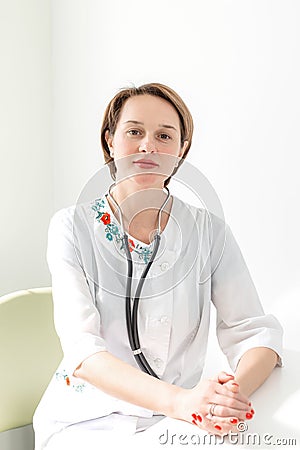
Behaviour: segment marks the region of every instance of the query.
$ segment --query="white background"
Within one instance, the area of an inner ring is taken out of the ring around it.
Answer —
[[[155,81],[170,85],[181,95],[193,114],[195,125],[193,144],[188,159],[210,180],[222,203],[226,218],[241,248],[266,310],[291,316],[300,292],[298,252],[300,240],[299,181],[300,55],[300,3],[296,0],[256,0],[158,1],[44,0],[14,0],[1,3],[1,115],[1,254],[1,294],[16,290],[50,285],[50,277],[45,259],[48,222],[57,209],[74,204],[82,188],[103,163],[99,139],[99,129],[106,104],[120,87]]]
[[[300,268],[298,256],[300,245],[299,180],[300,120],[300,2],[296,0],[125,0],[1,0],[0,21],[1,78],[0,85],[0,191],[1,195],[0,294],[28,288],[50,285],[51,281],[45,258],[49,219],[56,210],[74,203],[86,182],[103,164],[99,138],[100,123],[107,103],[119,88],[132,84],[137,85],[153,81],[168,84],[180,94],[192,112],[195,124],[194,137],[188,160],[208,178],[221,200],[226,218],[242,250],[266,311],[276,314],[285,328],[286,361],[299,360],[299,328]],[[205,370],[209,375],[220,368],[220,359],[226,364],[224,357],[216,358],[215,336],[211,333],[209,348],[209,365]],[[282,403],[287,420],[295,403]],[[288,365],[289,378],[294,386],[293,369]],[[294,394],[285,397],[290,402]]]

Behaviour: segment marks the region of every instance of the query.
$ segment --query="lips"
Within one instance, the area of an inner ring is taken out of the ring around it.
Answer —
[[[134,163],[140,165],[142,167],[156,167],[159,165],[153,161],[149,159],[139,159],[141,160],[134,161]]]

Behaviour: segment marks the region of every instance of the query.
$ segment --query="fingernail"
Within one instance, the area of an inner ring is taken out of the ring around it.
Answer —
[[[195,420],[192,420],[192,423],[197,426],[197,424]]]
[[[248,405],[251,406],[252,404],[253,403],[249,402]]]
[[[251,418],[252,420],[253,415],[250,413],[246,413],[246,419],[250,420]]]
[[[235,382],[233,382],[232,385],[240,387],[239,386],[239,384]]]
[[[252,408],[251,410],[251,414],[254,415],[255,413],[255,412]]]
[[[199,415],[197,415],[197,419],[201,422],[202,422],[202,417]]]
[[[225,372],[226,376],[232,377],[230,378],[234,379],[234,375],[226,373]]]
[[[213,427],[216,429],[220,431],[221,430],[222,430],[221,426],[217,424]]]
[[[231,418],[230,421],[231,424],[237,424],[238,422],[239,421],[235,418]]]
[[[195,420],[197,420],[197,416],[194,412],[192,415],[192,418]]]

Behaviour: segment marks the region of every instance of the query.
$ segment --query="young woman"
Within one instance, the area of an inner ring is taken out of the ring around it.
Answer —
[[[60,210],[52,218],[49,229],[47,258],[52,277],[55,324],[64,352],[64,357],[34,415],[36,450],[57,448],[75,448],[72,442],[72,431],[84,430],[92,435],[94,430],[99,430],[133,434],[146,429],[166,416],[178,421],[186,421],[209,432],[223,435],[235,430],[238,421],[252,419],[254,412],[249,397],[267,378],[275,366],[281,364],[282,329],[275,317],[264,313],[245,262],[230,229],[221,219],[205,210],[191,205],[170,194],[167,187],[172,176],[187,156],[192,141],[193,125],[191,114],[178,94],[163,84],[154,83],[135,88],[122,89],[110,102],[104,115],[101,136],[104,157],[114,182],[103,196],[93,201]],[[221,348],[226,355],[234,375],[221,372],[213,379],[201,379],[206,350],[211,302],[215,305],[217,312],[217,333]]]

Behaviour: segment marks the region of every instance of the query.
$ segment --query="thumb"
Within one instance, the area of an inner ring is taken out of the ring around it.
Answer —
[[[225,371],[221,371],[217,376],[215,380],[216,381],[221,384],[227,383],[229,381],[234,380],[234,375],[226,373]]]

